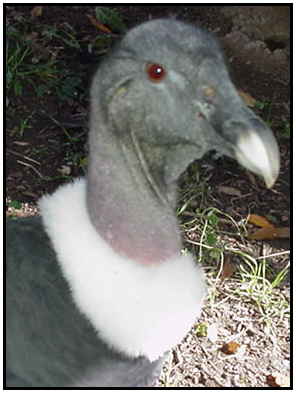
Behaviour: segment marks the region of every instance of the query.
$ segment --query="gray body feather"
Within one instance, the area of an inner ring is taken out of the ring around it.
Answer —
[[[113,351],[100,339],[87,319],[81,313],[73,302],[68,284],[64,279],[49,239],[44,230],[40,217],[33,217],[7,221],[7,273],[6,316],[7,320],[6,365],[6,387],[52,387],[75,386],[122,387],[147,386],[151,384],[154,376],[158,374],[161,361],[151,362],[144,357],[132,359]]]

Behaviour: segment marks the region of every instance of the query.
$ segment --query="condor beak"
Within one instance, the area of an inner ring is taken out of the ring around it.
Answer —
[[[278,145],[275,138],[269,128],[257,120],[250,121],[250,127],[239,134],[235,148],[235,152],[234,153],[237,161],[247,169],[264,178],[267,187],[271,188],[274,184],[279,174],[280,166],[280,157]]]
[[[199,111],[212,127],[214,135],[207,128],[208,144],[210,148],[235,159],[247,169],[262,177],[265,181],[267,187],[269,188],[273,186],[279,174],[280,166],[280,156],[278,144],[270,128],[251,110],[246,105],[230,80],[227,72],[222,66],[218,67],[218,62],[208,61],[204,66],[200,72],[200,86],[198,90],[198,95],[199,99],[197,105]]]
[[[227,88],[219,95],[220,99],[216,101],[216,105],[212,105],[212,112],[208,117],[209,122],[215,131],[215,136],[211,138],[212,148],[235,159],[247,169],[264,178],[267,187],[271,188],[274,184],[279,174],[280,166],[280,156],[278,144],[272,132],[266,124],[250,110],[244,104],[239,98],[235,89]]]

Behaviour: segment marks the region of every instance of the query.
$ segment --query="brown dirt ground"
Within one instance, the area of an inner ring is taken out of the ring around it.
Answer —
[[[216,281],[210,274],[209,283],[215,290],[215,304],[207,303],[199,321],[206,322],[219,334],[213,342],[207,337],[198,338],[193,329],[180,345],[172,351],[156,386],[235,387],[268,387],[268,376],[277,374],[289,375],[289,323],[287,318],[278,319],[272,327],[277,330],[268,330],[261,319],[257,307],[246,299],[234,296],[237,285],[235,279],[224,282]],[[73,155],[86,156],[87,117],[88,105],[87,91],[91,76],[99,59],[88,53],[83,46],[79,53],[64,47],[63,55],[66,67],[82,74],[81,84],[76,97],[59,101],[53,92],[38,98],[33,89],[28,87],[22,96],[10,96],[6,115],[6,157],[7,199],[25,202],[18,214],[36,214],[35,203],[42,194],[52,191],[66,179],[60,170],[64,166],[71,169],[70,175],[75,177],[84,173],[83,168],[74,164]],[[236,53],[231,65],[234,80],[237,87],[261,102],[271,102],[267,113],[261,110],[260,115],[272,122],[272,127],[279,142],[281,154],[281,173],[275,186],[270,190],[266,190],[262,182],[230,160],[222,158],[214,161],[210,155],[200,165],[200,178],[209,178],[210,195],[206,202],[206,206],[215,206],[238,220],[250,212],[270,217],[278,227],[288,226],[290,218],[290,154],[290,141],[282,137],[282,120],[289,120],[290,91],[288,83],[283,83],[281,75],[259,72],[252,66],[240,61]],[[216,33],[223,46],[223,38],[231,29],[231,22],[221,14],[221,6],[116,6],[129,28],[152,17],[176,16],[183,20],[198,24]],[[52,6],[45,6],[38,22],[59,27],[65,22],[69,23],[85,43],[99,33],[88,19],[87,14],[94,15],[94,6]],[[272,254],[289,250],[289,239],[276,239],[268,242],[249,241],[246,247],[255,256],[260,256],[264,247]],[[30,19],[31,6],[7,6],[6,11],[11,24],[19,16]],[[221,351],[222,344],[232,340],[239,342],[242,349],[237,353],[228,356]],[[289,283],[287,279],[278,290],[278,298],[289,299]],[[29,127],[21,136],[18,130],[20,121],[32,114]],[[275,271],[287,264],[287,257],[272,259],[271,266]],[[241,197],[227,195],[221,191],[221,186],[228,186],[240,190]],[[200,196],[191,201],[193,207],[200,204]],[[185,178],[191,178],[190,167]],[[226,47],[227,55],[234,55]],[[185,233],[184,242],[189,239]],[[71,134],[71,142],[67,134]],[[206,270],[211,268],[210,263]]]

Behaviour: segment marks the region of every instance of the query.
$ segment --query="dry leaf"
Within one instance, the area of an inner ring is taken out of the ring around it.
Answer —
[[[87,15],[93,25],[98,29],[105,33],[109,33],[109,34],[113,32],[106,26],[100,23],[97,19],[90,15]]]
[[[222,352],[229,355],[236,353],[240,347],[240,344],[236,342],[232,341],[229,342],[224,344],[221,349]]]
[[[277,232],[276,228],[272,227],[264,227],[266,228],[261,228],[253,233],[248,235],[248,239],[253,240],[262,240],[267,239],[265,240],[272,239],[273,239],[277,237]]]
[[[248,218],[248,223],[251,223],[260,227],[265,228],[274,228],[274,225],[267,220],[266,218],[259,215],[254,214],[250,214]]]
[[[256,99],[253,98],[250,94],[245,92],[241,90],[238,90],[238,93],[246,105],[250,107],[254,107],[256,103]]]
[[[281,227],[277,228],[264,217],[255,214],[251,214],[248,218],[248,222],[256,225],[261,227],[260,229],[251,234],[246,237],[251,240],[268,240],[276,238],[290,238],[290,228],[288,227]]]
[[[32,18],[39,17],[42,15],[43,10],[43,6],[35,6],[31,11],[31,16]]]
[[[290,227],[278,227],[280,228],[276,228],[277,232],[277,237],[280,238],[290,238]]]
[[[290,228],[288,227],[274,228],[276,227],[264,227],[266,228],[261,228],[255,232],[249,235],[248,234],[248,239],[253,240],[268,240],[276,238],[290,238]]]
[[[221,274],[221,280],[223,280],[227,278],[231,277],[236,270],[236,266],[233,264],[228,260],[230,258],[226,258],[224,262],[223,267]]]
[[[240,197],[242,196],[242,194],[240,190],[233,187],[225,186],[219,186],[218,189],[218,191],[226,194],[229,195]]]
[[[269,375],[266,377],[266,381],[269,386],[274,387],[290,387],[290,377],[286,375],[276,374],[274,375]]]

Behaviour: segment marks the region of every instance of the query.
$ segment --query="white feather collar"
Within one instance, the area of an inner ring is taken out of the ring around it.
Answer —
[[[152,361],[181,341],[193,324],[200,311],[201,303],[205,293],[204,275],[191,256],[180,256],[172,260],[163,262],[158,265],[141,265],[116,254],[98,234],[89,219],[86,204],[86,183],[84,179],[79,179],[74,182],[61,187],[52,195],[45,195],[39,203],[45,227],[55,250],[64,275],[70,286],[74,300],[80,310],[90,321],[102,339],[116,349],[133,357],[145,354]]]

